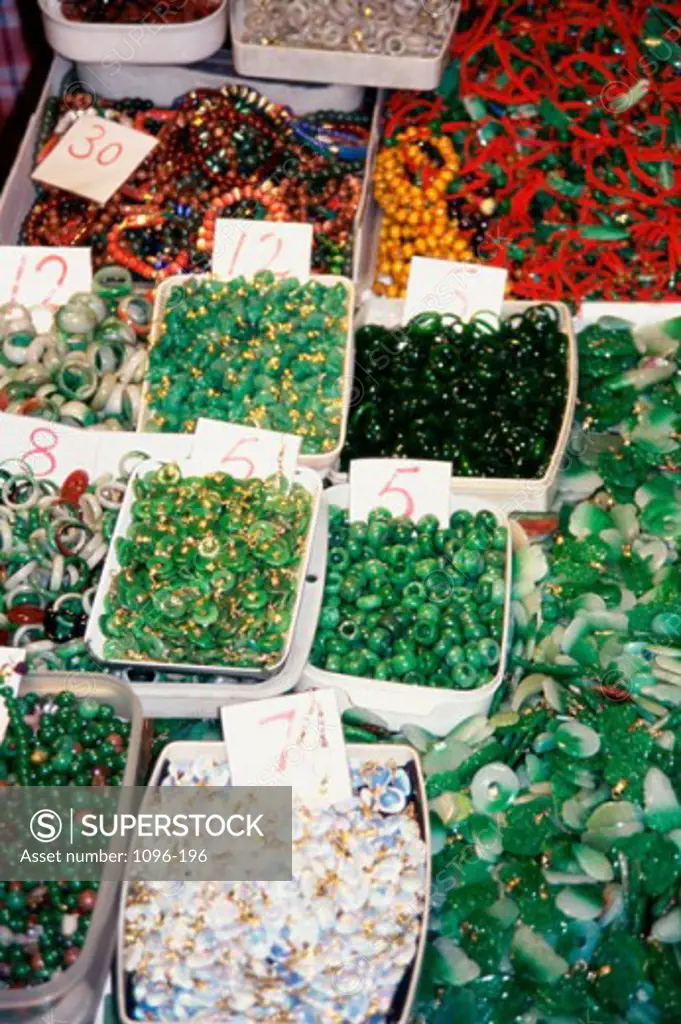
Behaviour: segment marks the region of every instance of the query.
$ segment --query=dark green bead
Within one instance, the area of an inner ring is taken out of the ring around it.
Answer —
[[[400,677],[415,669],[417,662],[413,651],[405,651],[396,655],[391,661],[391,665],[395,676]]]
[[[372,630],[367,639],[367,644],[370,650],[381,656],[389,653],[391,646],[391,635],[390,631],[384,628],[379,627]]]
[[[368,663],[366,658],[361,650],[356,650],[347,655],[342,662],[342,672],[349,675],[364,675],[368,667]]]

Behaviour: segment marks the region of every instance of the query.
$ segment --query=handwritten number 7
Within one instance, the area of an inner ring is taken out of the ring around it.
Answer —
[[[273,722],[284,720],[288,721],[286,736],[286,741],[289,741],[295,718],[295,710],[291,709],[268,717],[260,720],[259,725],[262,727]],[[277,760],[277,771],[284,772],[287,766],[287,751],[283,748]]]

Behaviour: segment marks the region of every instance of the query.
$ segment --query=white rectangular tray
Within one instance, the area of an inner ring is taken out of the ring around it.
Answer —
[[[344,695],[339,698],[343,707],[352,706],[377,712],[390,730],[398,731],[404,724],[416,724],[439,736],[446,736],[456,724],[475,714],[486,714],[503,679],[510,646],[511,624],[512,558],[510,525],[507,515],[498,507],[483,498],[472,496],[457,486],[450,494],[450,510],[468,510],[474,513],[487,508],[495,514],[499,523],[507,528],[508,534],[506,553],[504,612],[499,666],[492,679],[484,685],[472,690],[462,690],[420,686],[329,672],[314,666],[308,661],[303,674],[300,689],[333,687]],[[350,484],[340,484],[325,491],[323,501],[326,506],[335,505],[345,509],[349,508]]]
[[[245,10],[242,0],[232,0],[230,18],[231,35],[235,64],[240,73],[278,79],[302,79],[313,82],[332,82],[358,84],[383,88],[430,90],[437,88],[448,61],[451,41],[461,9],[461,3],[453,1],[449,10],[450,30],[436,56],[423,58],[407,55],[391,56],[383,54],[356,53],[348,50],[330,50],[301,47],[259,45],[244,42],[244,24]]]
[[[348,758],[375,761],[380,765],[393,761],[399,766],[410,768],[416,783],[414,792],[416,812],[426,850],[426,872],[424,888],[424,904],[419,939],[414,960],[410,968],[405,973],[409,978],[399,1015],[393,1024],[405,1024],[409,1021],[418,986],[428,932],[432,880],[431,863],[431,840],[427,798],[424,779],[419,758],[415,751],[409,746],[397,744],[363,744],[351,743],[346,745]],[[220,742],[196,741],[180,741],[168,744],[159,755],[148,785],[158,786],[170,757],[190,759],[198,755],[213,756],[217,762],[226,758],[225,745]],[[127,899],[128,883],[124,883],[119,911],[115,980],[120,1024],[136,1024],[135,1020],[129,1016],[123,955],[125,926],[125,910]],[[159,1024],[180,1024],[168,1019]]]
[[[315,280],[330,287],[340,282],[344,285],[348,296],[348,324],[343,369],[343,402],[342,406],[339,439],[335,447],[327,452],[311,454],[300,454],[298,461],[300,465],[320,471],[327,471],[337,462],[346,440],[347,426],[351,399],[354,370],[354,322],[355,288],[348,278],[331,275],[314,275]],[[168,297],[173,287],[185,284],[192,280],[202,280],[212,275],[178,275],[166,279],[156,290],[152,323],[148,342],[152,348],[158,338]],[[149,408],[147,403],[148,387],[148,364],[147,375],[144,381],[137,427],[138,432],[145,432],[149,417]]]
[[[94,23],[77,22],[66,18],[61,11],[61,0],[38,0],[47,40],[56,52],[71,60],[93,62],[111,66],[127,63],[152,65],[157,64],[187,64],[203,60],[221,48],[227,35],[229,8],[228,0],[222,0],[217,10],[202,19],[192,22],[173,24],[139,22],[134,24]]]
[[[231,676],[259,680],[269,678],[281,671],[285,664],[290,652],[301,606],[304,585],[310,561],[313,540],[320,511],[322,492],[321,480],[311,469],[301,468],[296,471],[294,482],[303,486],[312,496],[313,502],[305,549],[299,568],[297,593],[284,648],[280,659],[272,668],[262,669],[233,666],[182,664],[148,661],[136,661],[107,659],[104,654],[105,637],[101,630],[100,619],[104,611],[105,600],[110,591],[114,576],[120,571],[116,541],[127,536],[132,520],[132,509],[135,498],[135,483],[139,477],[153,471],[163,465],[160,461],[148,460],[136,468],[129,481],[99,582],[85,636],[85,642],[92,656],[108,665],[119,667],[139,667],[168,672],[199,674],[214,674],[227,673]],[[179,463],[183,470],[187,469],[190,460]]]
[[[511,478],[452,477],[452,486],[465,493],[486,497],[497,504],[509,515],[520,512],[548,511],[556,494],[560,469],[565,456],[573,424],[577,398],[578,378],[578,350],[570,311],[564,303],[552,302],[559,312],[561,328],[567,336],[567,360],[566,364],[567,386],[566,402],[557,442],[548,466],[543,476],[535,479]],[[403,300],[385,298],[366,293],[357,317],[357,325],[378,324],[389,327],[402,325]],[[507,301],[502,305],[502,317],[521,313],[531,306],[544,303],[525,301]],[[343,482],[348,476],[336,470],[331,475],[333,482]]]
[[[244,78],[235,72],[217,73],[197,67],[74,63],[55,55],[36,110],[29,121],[19,150],[0,196],[0,244],[16,245],[22,224],[36,197],[36,189],[31,177],[43,119],[50,98],[61,95],[63,82],[68,72],[75,72],[79,89],[104,98],[144,97],[159,105],[170,105],[179,95],[196,88],[219,88],[226,84],[245,84],[262,92],[273,101],[290,107],[297,114],[302,115],[321,110],[353,111],[361,105],[365,92],[363,88],[340,85],[311,85]],[[364,217],[379,140],[379,124],[380,102],[374,108],[363,183],[353,231],[353,282],[363,288],[369,283],[371,270],[369,257],[365,250]],[[69,93],[76,91],[72,86]]]

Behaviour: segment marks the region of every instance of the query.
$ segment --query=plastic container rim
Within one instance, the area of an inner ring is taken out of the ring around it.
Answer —
[[[97,22],[82,22],[66,18],[61,11],[61,5],[60,0],[38,0],[43,15],[53,21],[61,27],[71,29],[77,32],[93,32],[103,36],[114,34],[121,30],[136,29],[148,30],[154,36],[159,31],[165,34],[178,34],[189,31],[195,26],[205,27],[223,16],[230,0],[220,0],[219,6],[209,14],[189,22],[166,24],[162,22],[117,22],[113,23]]]

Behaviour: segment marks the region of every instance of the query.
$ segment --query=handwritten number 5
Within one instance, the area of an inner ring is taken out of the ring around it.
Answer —
[[[405,488],[397,486],[393,486],[396,480],[400,475],[407,474],[416,474],[420,473],[420,467],[410,467],[406,468],[397,469],[391,478],[379,493],[379,497],[389,494],[399,494],[405,499],[405,509],[403,514],[408,518],[412,518],[415,508],[415,503],[413,497]]]

